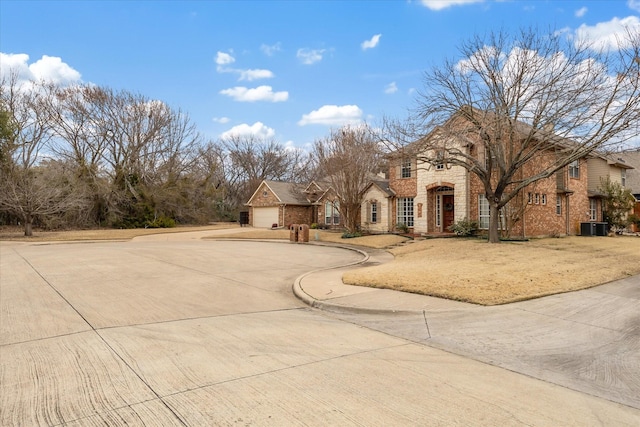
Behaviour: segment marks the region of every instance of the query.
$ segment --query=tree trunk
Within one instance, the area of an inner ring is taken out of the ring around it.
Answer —
[[[24,216],[24,234],[27,238],[32,236],[32,217],[29,213]]]
[[[490,202],[490,217],[489,230],[488,243],[500,243],[500,234],[499,227],[500,221],[499,210],[496,204]]]

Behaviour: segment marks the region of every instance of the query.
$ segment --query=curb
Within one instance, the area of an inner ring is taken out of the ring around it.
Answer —
[[[311,275],[341,268],[359,265],[365,263],[370,259],[370,255],[363,250],[351,247],[344,246],[337,244],[314,243],[312,245],[336,247],[357,252],[365,256],[362,260],[338,266],[313,270],[305,273],[297,277],[292,287],[294,295],[308,306],[321,310],[335,313],[350,314],[422,314],[422,311],[414,310],[396,310],[349,306],[341,305],[326,301],[321,301],[313,297],[303,290],[302,281],[307,277]]]

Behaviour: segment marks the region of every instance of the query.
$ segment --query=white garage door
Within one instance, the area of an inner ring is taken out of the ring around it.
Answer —
[[[278,224],[278,207],[262,207],[258,208],[253,208],[253,226],[257,228],[271,228],[273,224]]]

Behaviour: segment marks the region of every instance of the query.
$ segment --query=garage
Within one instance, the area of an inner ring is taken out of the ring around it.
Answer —
[[[279,224],[278,217],[279,207],[253,207],[253,227],[260,228],[271,228],[273,224]]]

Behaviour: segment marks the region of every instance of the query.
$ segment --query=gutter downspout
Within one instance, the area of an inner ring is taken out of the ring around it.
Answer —
[[[286,204],[283,204],[282,207],[283,207],[282,212],[282,219],[281,226],[279,223],[279,226],[285,227],[284,221],[285,223],[286,211]]]

